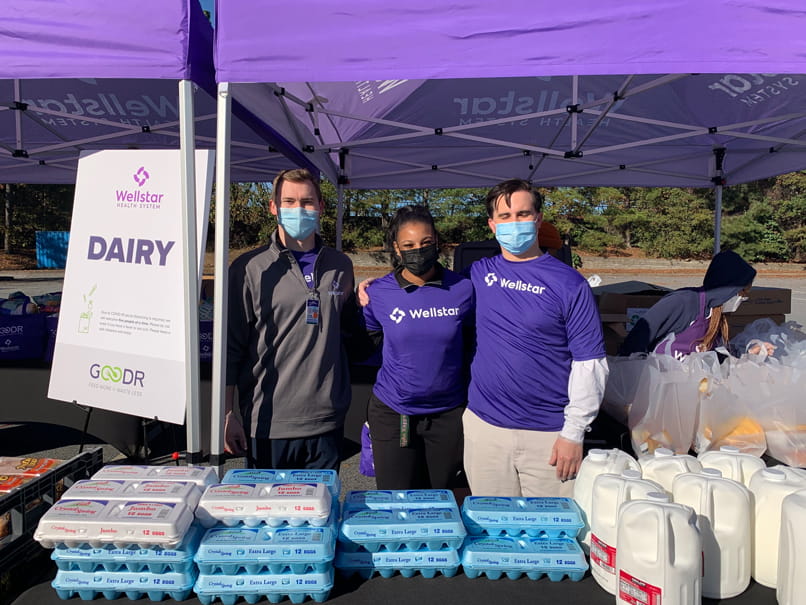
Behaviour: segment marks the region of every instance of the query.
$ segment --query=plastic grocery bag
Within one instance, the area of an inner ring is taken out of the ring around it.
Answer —
[[[803,404],[803,396],[806,391],[806,373],[802,369],[784,365],[773,359],[768,359],[762,364],[756,360],[742,358],[736,362],[734,373],[737,382],[741,382],[745,396],[755,401],[755,416],[765,432],[768,454],[785,464],[796,467],[806,467],[806,408]]]
[[[629,357],[607,356],[609,373],[601,408],[606,413],[618,422],[627,425],[630,410],[637,398],[646,397],[646,381],[649,375],[647,356],[643,354],[634,354]]]
[[[634,401],[629,412],[628,425],[630,429],[633,448],[638,457],[650,456],[659,447],[669,448],[678,453],[687,453],[692,445],[697,417],[699,398],[699,382],[703,375],[702,370],[698,367],[670,356],[659,354],[648,354],[646,361],[646,375],[642,372]]]
[[[743,356],[753,344],[769,342],[776,347],[774,358],[780,359],[786,365],[801,367],[806,369],[806,333],[801,325],[796,322],[792,321],[779,325],[769,318],[761,318],[746,326],[743,331],[732,339],[730,344],[737,355]]]
[[[743,382],[739,379],[734,358],[729,358],[721,365],[717,362],[715,353],[703,353],[691,358],[690,363],[698,363],[705,374],[699,383],[700,406],[693,447],[699,453],[716,450],[725,445],[738,447],[741,452],[761,457],[766,449],[766,441],[764,431],[758,420],[758,406],[752,405],[753,401],[745,396],[736,395],[746,391]],[[745,379],[752,374],[752,380],[760,380],[763,369],[757,365],[751,367],[753,371],[745,375]]]

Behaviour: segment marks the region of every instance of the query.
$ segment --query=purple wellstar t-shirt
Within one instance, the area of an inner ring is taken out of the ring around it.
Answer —
[[[367,330],[383,330],[382,362],[373,391],[379,399],[399,414],[408,415],[435,413],[452,409],[466,402],[465,373],[463,369],[465,345],[462,328],[473,323],[474,315],[474,293],[471,281],[449,270],[442,270],[441,280],[432,281],[421,287],[410,285],[404,288],[394,272],[374,281],[368,288],[370,303],[364,309]]]
[[[307,287],[312,289],[314,286],[314,265],[320,248],[316,247],[314,249],[305,252],[295,251],[291,251],[298,264],[306,282]]]
[[[546,253],[536,259],[522,262],[508,261],[501,255],[476,261],[470,268],[470,276],[475,287],[477,315],[476,323],[477,349],[471,368],[471,380],[468,396],[468,408],[488,423],[505,428],[551,431],[561,431],[564,421],[563,411],[568,402],[568,384],[572,361],[582,361],[606,357],[600,319],[591,289],[583,275]]]

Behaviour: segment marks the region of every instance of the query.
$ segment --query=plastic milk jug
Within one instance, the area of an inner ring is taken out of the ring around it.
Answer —
[[[750,583],[751,563],[751,496],[747,487],[734,480],[723,478],[719,470],[705,467],[701,473],[685,473],[677,476],[673,483],[673,499],[675,503],[690,506],[696,513],[703,546],[703,563],[702,596],[715,599],[724,599],[733,597],[744,591]]]
[[[751,479],[750,488],[755,500],[753,519],[753,551],[752,576],[758,583],[771,588],[776,588],[777,581],[782,502],[784,498],[792,493],[806,488],[806,479],[778,468],[765,468],[755,473]]]
[[[585,526],[578,534],[577,538],[586,554],[589,552],[590,536],[589,537],[593,483],[596,477],[604,473],[619,474],[624,470],[629,468],[640,472],[640,464],[631,456],[620,449],[591,449],[583,460],[574,483],[573,497],[583,513]]]
[[[646,498],[647,494],[662,491],[661,487],[656,483],[642,479],[640,472],[632,469],[625,469],[620,475],[612,474],[600,474],[594,481],[592,493],[592,505],[590,539],[590,566],[593,577],[601,587],[612,594],[616,593],[616,578],[615,561],[618,547],[616,537],[619,509],[623,503],[632,500]]]
[[[779,605],[797,605],[803,601],[806,590],[806,490],[801,490],[785,497],[782,504],[782,508],[778,574],[777,579],[777,598]]]
[[[765,462],[756,456],[744,453],[737,446],[721,446],[718,451],[708,451],[699,455],[698,459],[704,468],[714,468],[721,471],[723,477],[737,481],[749,487],[750,479],[755,472],[766,467]]]
[[[701,463],[691,455],[676,455],[672,450],[665,448],[659,448],[654,451],[653,456],[643,459],[641,463],[643,478],[654,481],[661,485],[665,491],[671,494],[674,477],[682,473],[689,472],[699,472],[703,469]]]
[[[689,506],[670,502],[667,493],[649,494],[647,500],[635,500],[621,505],[617,534],[618,550],[616,560],[618,581],[617,604],[632,605],[639,603],[650,605],[698,605],[701,601],[702,571],[702,544],[695,513]]]

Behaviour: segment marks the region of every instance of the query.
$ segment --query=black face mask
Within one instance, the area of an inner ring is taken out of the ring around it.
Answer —
[[[401,263],[404,268],[414,275],[419,277],[429,272],[436,264],[438,257],[438,250],[436,244],[430,244],[417,249],[405,250],[400,250]]]

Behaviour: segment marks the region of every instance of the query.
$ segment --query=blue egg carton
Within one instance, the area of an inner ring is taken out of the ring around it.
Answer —
[[[364,549],[370,552],[409,550],[441,550],[447,548],[459,548],[467,534],[457,508],[424,508],[419,509],[385,510],[363,510],[345,511],[339,531],[339,541],[345,551],[354,552]]]
[[[462,519],[469,535],[499,535],[558,538],[562,537],[575,538],[584,526],[581,510],[573,499],[558,497],[496,497],[470,496],[464,500],[462,508]]]
[[[545,575],[552,581],[559,581],[567,576],[573,581],[582,580],[588,568],[584,553],[575,539],[563,538],[468,537],[462,549],[461,563],[466,577],[475,578],[482,574],[493,580],[498,579],[504,575],[511,579],[517,579],[523,575],[532,580],[537,580]]]
[[[422,508],[458,508],[454,495],[451,490],[360,490],[347,492],[343,506],[343,511],[364,510],[392,510]]]
[[[265,597],[272,603],[278,603],[287,597],[294,604],[303,603],[307,597],[321,603],[327,599],[333,586],[334,574],[332,567],[327,571],[302,574],[289,573],[277,574],[200,574],[194,589],[202,605],[209,605],[218,598],[226,605],[233,605],[241,598],[251,605]]]
[[[326,485],[331,493],[334,503],[340,498],[341,490],[341,483],[337,471],[329,469],[289,469],[285,470],[275,469],[231,469],[224,476],[221,483],[237,484],[244,483],[321,483]]]
[[[96,548],[86,545],[75,547],[57,546],[50,556],[59,570],[88,572],[101,571],[120,571],[161,573],[165,572],[188,573],[193,569],[193,558],[204,532],[203,528],[194,524],[189,529],[180,545],[174,549],[155,547],[141,549],[130,547],[119,548],[112,545]]]
[[[320,527],[254,528],[240,527],[236,528],[218,527],[208,530],[202,539],[194,560],[203,574],[223,573],[231,575],[243,572],[254,574],[265,572],[276,574],[287,572],[302,574],[312,571],[324,572],[331,568],[335,552],[336,533],[335,526]]]
[[[182,573],[139,573],[102,571],[90,572],[59,570],[51,585],[56,591],[58,597],[65,600],[77,594],[81,600],[91,600],[101,595],[110,600],[124,595],[128,598],[134,600],[147,596],[151,601],[160,601],[167,597],[180,601],[188,598],[196,580],[197,574],[194,567],[193,571]]]
[[[385,578],[389,578],[398,573],[407,578],[412,577],[418,573],[427,578],[433,578],[439,573],[447,577],[453,577],[458,572],[460,560],[457,549],[384,552],[369,552],[365,551],[349,552],[339,549],[334,560],[334,566],[342,575],[347,577],[357,574],[366,579],[371,578],[376,572]]]

